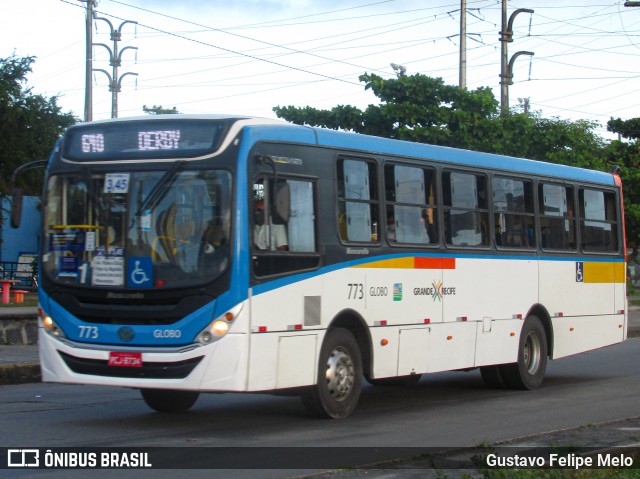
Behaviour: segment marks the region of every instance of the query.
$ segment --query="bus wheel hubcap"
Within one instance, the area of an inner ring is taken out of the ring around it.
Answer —
[[[335,400],[340,401],[346,398],[352,389],[355,379],[355,368],[352,360],[345,350],[340,347],[336,347],[330,354],[327,362],[326,377],[327,389],[331,397]]]
[[[524,349],[524,364],[527,370],[531,374],[535,374],[539,368],[541,357],[541,346],[539,338],[536,334],[529,334],[527,337]]]

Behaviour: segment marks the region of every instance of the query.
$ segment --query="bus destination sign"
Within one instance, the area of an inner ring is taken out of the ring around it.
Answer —
[[[212,121],[170,122],[144,121],[85,125],[69,129],[65,136],[65,141],[63,149],[65,157],[74,160],[118,160],[130,158],[166,158],[199,156],[214,151],[221,141],[228,126],[226,121]]]

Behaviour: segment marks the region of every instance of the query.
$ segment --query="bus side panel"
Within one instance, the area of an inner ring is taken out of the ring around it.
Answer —
[[[490,318],[486,318],[478,326],[475,366],[480,366],[498,364],[511,363],[517,361],[520,334],[524,320],[519,319],[507,320],[494,320]]]
[[[589,316],[575,317],[557,317],[551,319],[554,333],[554,342],[553,359],[559,358],[610,345],[623,341],[625,334],[625,314],[618,315]]]
[[[429,365],[428,372],[436,372],[474,367],[476,348],[476,339],[478,322],[450,322],[448,323],[436,324],[432,325],[430,335],[430,346],[428,364]]]
[[[469,321],[481,321],[487,317],[494,319],[511,319],[519,315],[525,315],[532,305],[537,302],[538,293],[537,289],[538,273],[537,261],[530,259],[504,259],[488,258],[457,258],[455,269],[445,270],[443,274],[443,289],[444,321],[455,321],[465,317]]]
[[[251,344],[248,391],[264,391],[294,387],[306,386],[315,384],[316,380],[319,335],[306,333],[283,335],[279,333],[253,333]]]
[[[553,260],[540,260],[540,302],[547,310],[552,317],[561,315],[568,316],[608,315],[616,313],[616,300],[615,283],[618,276],[616,272],[622,263],[584,260],[575,261]]]

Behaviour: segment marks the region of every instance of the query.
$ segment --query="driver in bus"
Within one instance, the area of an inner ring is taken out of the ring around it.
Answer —
[[[266,223],[266,217],[265,213],[264,200],[256,200],[254,207],[254,216],[255,220],[254,233],[254,242],[257,249],[262,250],[271,250],[288,251],[288,243],[285,225],[281,224],[274,224],[271,218],[269,218],[269,224]]]

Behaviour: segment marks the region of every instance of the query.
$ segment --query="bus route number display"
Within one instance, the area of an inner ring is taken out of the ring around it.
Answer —
[[[73,160],[104,160],[172,158],[201,156],[214,151],[224,138],[225,133],[229,126],[229,122],[220,120],[175,120],[124,121],[82,125],[72,127],[65,133],[62,153],[63,157]]]
[[[179,142],[181,134],[180,130],[166,130],[162,131],[139,131],[137,141],[137,151],[168,150],[179,148]],[[90,134],[82,134],[81,139],[81,148],[83,153],[104,153],[105,149],[105,136],[101,133],[92,133]]]

